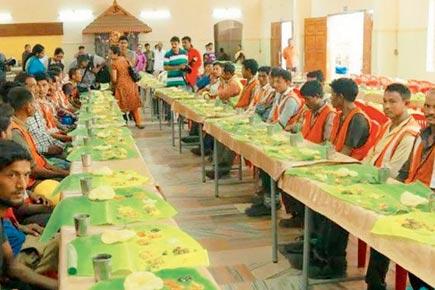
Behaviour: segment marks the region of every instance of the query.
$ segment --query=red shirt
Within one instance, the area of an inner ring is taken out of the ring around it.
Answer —
[[[192,72],[188,74],[187,74],[186,78],[189,85],[193,86],[196,84],[197,78],[199,74],[199,70],[202,65],[202,61],[200,52],[194,48],[192,47],[188,52],[188,63],[191,68],[192,68]]]

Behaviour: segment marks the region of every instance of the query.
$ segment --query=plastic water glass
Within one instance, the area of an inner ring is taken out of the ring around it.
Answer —
[[[92,163],[91,155],[86,153],[81,155],[82,165],[84,167],[90,167]]]

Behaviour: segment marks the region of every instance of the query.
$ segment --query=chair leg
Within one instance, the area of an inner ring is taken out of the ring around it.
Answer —
[[[407,278],[407,271],[399,265],[396,264],[395,283],[395,290],[406,290]]]
[[[358,240],[358,260],[357,262],[358,268],[364,268],[366,264],[367,246],[367,245],[364,241],[360,240]]]

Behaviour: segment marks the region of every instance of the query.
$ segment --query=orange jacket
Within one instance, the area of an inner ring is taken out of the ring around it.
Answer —
[[[369,118],[361,109],[356,108],[350,112],[342,124],[340,122],[342,112],[337,113],[334,119],[332,128],[331,137],[331,141],[334,145],[337,152],[341,152],[345,145],[345,141],[347,136],[347,132],[349,128],[351,121],[356,114],[361,114],[365,117],[368,122],[369,126],[369,136],[365,144],[358,148],[353,149],[350,156],[358,160],[362,160],[367,154],[371,148],[375,143],[377,136],[377,132],[378,131],[374,132],[371,120]]]
[[[47,162],[43,156],[42,156],[38,153],[36,145],[32,137],[29,133],[26,128],[21,127],[19,124],[14,121],[12,121],[12,127],[13,131],[14,129],[18,130],[23,137],[25,141],[26,142],[31,155],[35,163],[35,166],[39,168],[44,168],[47,166]],[[33,185],[35,183],[35,179],[32,177],[30,177],[29,182],[29,187]]]
[[[273,111],[272,120],[274,123],[279,121],[280,114],[284,109],[287,102],[290,98],[294,99],[298,105],[298,110],[288,121],[284,128],[286,131],[290,130],[292,126],[298,122],[304,111],[304,105],[303,101],[296,96],[293,95],[292,91],[288,90],[286,95],[282,96],[280,102]]]
[[[388,151],[391,150],[390,158],[392,158],[401,142],[405,136],[409,134],[415,137],[419,134],[419,128],[414,126],[418,126],[413,118],[410,118],[409,120],[401,130],[397,132],[398,138],[392,138],[386,145],[382,150],[378,157],[374,163],[375,167],[382,167],[385,160],[385,156]],[[386,132],[390,126],[391,122],[387,122],[382,128],[376,139],[375,146],[383,138]]]
[[[311,127],[313,114],[311,110],[307,110],[305,113],[305,116],[302,128],[302,134],[305,139],[318,144],[322,143],[324,134],[325,123],[327,120],[330,113],[335,111],[334,110],[328,103],[322,109],[319,114],[318,118],[315,120],[313,125]]]
[[[423,161],[423,145],[421,141],[421,138],[417,138],[414,145],[410,162],[410,166],[409,170],[408,177],[405,181],[405,183],[410,183],[418,180],[430,187],[434,166],[435,158],[435,152],[433,144],[429,153]]]
[[[49,107],[46,104],[40,103],[40,107],[42,112],[42,114],[46,122],[48,130],[49,129],[57,128],[57,126],[55,118]]]
[[[235,108],[247,108],[250,104],[256,89],[259,85],[259,81],[255,78],[254,80],[244,86],[241,94],[239,98],[238,102],[235,106]]]

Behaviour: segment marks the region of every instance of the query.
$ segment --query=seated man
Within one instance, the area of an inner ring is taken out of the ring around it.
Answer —
[[[218,90],[220,86],[222,80],[221,78],[223,73],[224,63],[220,62],[214,62],[213,65],[212,72],[210,78],[210,83],[203,88],[199,90],[198,90],[197,94],[212,99],[216,98]]]
[[[217,97],[224,103],[228,103],[232,102],[234,98],[240,96],[242,90],[240,82],[236,79],[235,72],[235,66],[231,63],[225,63],[223,71],[222,79],[221,83],[217,92]],[[235,157],[235,153],[227,148],[223,145],[217,142],[218,148],[215,149],[218,150],[219,160],[213,160],[219,165],[218,178],[222,177],[229,174],[232,166],[233,161]],[[214,170],[206,170],[206,176],[210,178],[210,179],[214,179]]]
[[[198,77],[194,90],[196,92],[203,89],[204,88],[208,85],[209,85],[211,81],[211,77],[213,69],[213,63],[205,62],[204,63],[204,73],[200,76]]]
[[[279,123],[283,129],[290,130],[294,124],[298,121],[303,106],[299,99],[293,93],[291,85],[291,73],[283,69],[280,69],[273,72],[272,78],[273,77],[275,92],[274,103],[268,119],[270,123]],[[253,205],[245,211],[246,215],[253,217],[266,216],[271,214],[271,205],[270,188],[271,190],[270,177],[268,174],[261,170],[260,173],[260,177],[262,181],[263,194],[263,199],[262,201],[261,196],[255,200]],[[278,198],[275,202],[280,206]]]
[[[36,144],[26,125],[26,120],[35,114],[34,99],[31,93],[26,88],[18,87],[13,89],[9,92],[8,99],[10,104],[15,110],[14,116],[12,122],[12,139],[24,147],[30,154],[35,165],[32,170],[31,179],[31,185],[33,185],[37,179],[41,180],[52,178],[57,179],[61,179],[69,175],[69,171],[50,165],[42,155],[38,152]]]
[[[333,121],[335,114],[335,112],[331,105],[328,104],[324,98],[324,94],[322,84],[316,80],[312,80],[307,82],[301,87],[300,92],[308,109],[305,113],[301,132],[304,139],[317,144],[321,144],[330,139]],[[289,219],[283,219],[279,222],[280,226],[288,228],[301,227],[304,219],[304,205],[289,195],[284,193],[282,197],[287,213],[290,213],[292,217]]]
[[[424,172],[420,169],[419,175],[414,174],[415,169],[412,169],[412,174],[402,174],[402,178],[398,176],[401,168],[406,164],[414,146],[416,138],[419,134],[420,128],[417,122],[408,112],[408,106],[410,102],[411,94],[408,88],[402,84],[395,83],[388,85],[385,90],[384,97],[384,112],[390,120],[382,129],[376,143],[364,161],[375,166],[380,168],[384,167],[390,169],[390,177],[405,181],[409,176],[409,181],[421,180],[429,186],[432,175],[432,171],[428,172]],[[384,256],[375,250],[371,248],[370,256],[370,260],[367,272],[366,280],[369,290],[386,289],[385,277],[388,271],[389,259]],[[426,156],[430,157],[430,147],[433,146],[433,141],[428,140],[431,134],[430,128],[426,128],[426,134],[420,136],[427,138],[426,143],[422,143],[426,146]],[[431,98],[429,95],[426,99],[426,107],[430,106]],[[426,169],[430,170],[430,166]],[[433,167],[433,161],[431,166]]]
[[[258,66],[258,62],[253,59],[246,59],[242,64],[242,76],[246,81],[246,85],[244,86],[239,99],[235,106],[235,108],[243,109],[247,109],[258,93],[259,87],[259,82],[257,78]]]
[[[35,77],[28,75],[25,81],[25,86],[32,95],[35,100],[34,105],[35,110],[34,114],[25,120],[24,120],[28,129],[28,130],[34,139],[39,153],[48,156],[59,156],[63,154],[64,150],[65,144],[51,136],[48,131],[45,119],[43,118],[43,114],[39,102],[35,101],[39,99],[40,89],[36,81]]]
[[[70,103],[77,109],[80,108],[80,92],[78,86],[81,81],[82,77],[80,70],[76,68],[71,68],[68,73],[69,79],[70,82],[65,84],[62,88],[65,94],[69,99]],[[65,90],[70,87],[70,90]]]
[[[26,150],[14,142],[10,141],[0,141],[0,152],[2,152],[2,158],[0,158],[0,214],[3,217],[8,208],[22,205],[24,200],[24,196],[31,170],[31,157]],[[0,241],[1,245],[0,258],[0,267],[1,285],[7,289],[58,289],[58,284],[56,280],[45,277],[23,264],[19,258],[15,257],[7,238],[2,222],[0,225]],[[55,263],[57,259],[51,259],[58,254],[53,249],[54,256],[46,255],[43,261],[39,260],[38,262],[45,262]],[[47,271],[49,267],[44,266],[38,270]],[[32,257],[28,256],[28,261],[31,261]]]
[[[345,78],[341,78],[333,81],[330,85],[332,89],[332,95],[331,102],[334,108],[340,112],[335,115],[331,132],[331,139],[336,151],[354,158],[360,160],[364,158],[374,142],[375,136],[370,136],[371,128],[371,124],[368,118],[361,110],[357,108],[354,102],[358,94],[358,86],[353,80]],[[316,243],[312,247],[310,266],[309,277],[315,279],[328,279],[339,278],[345,276],[347,267],[346,255],[346,251],[348,240],[348,232],[333,222],[324,217],[319,215],[316,221],[318,230]],[[293,267],[301,269],[302,265],[302,249],[300,246],[298,252],[288,256]]]
[[[52,204],[43,196],[41,196],[30,191],[29,194],[29,199],[27,203],[15,210],[23,223],[36,223],[44,227],[49,218],[52,210]],[[11,119],[14,113],[13,108],[8,104],[0,104],[0,140],[8,140],[12,139],[12,121]],[[14,219],[15,219],[14,211],[9,211],[8,215]]]
[[[258,75],[259,87],[247,110],[248,113],[252,112],[256,113],[265,121],[268,116],[272,107],[274,94],[274,90],[272,86],[272,79],[270,75],[271,68],[267,66],[263,66],[258,69]],[[267,117],[263,118],[266,114]]]

